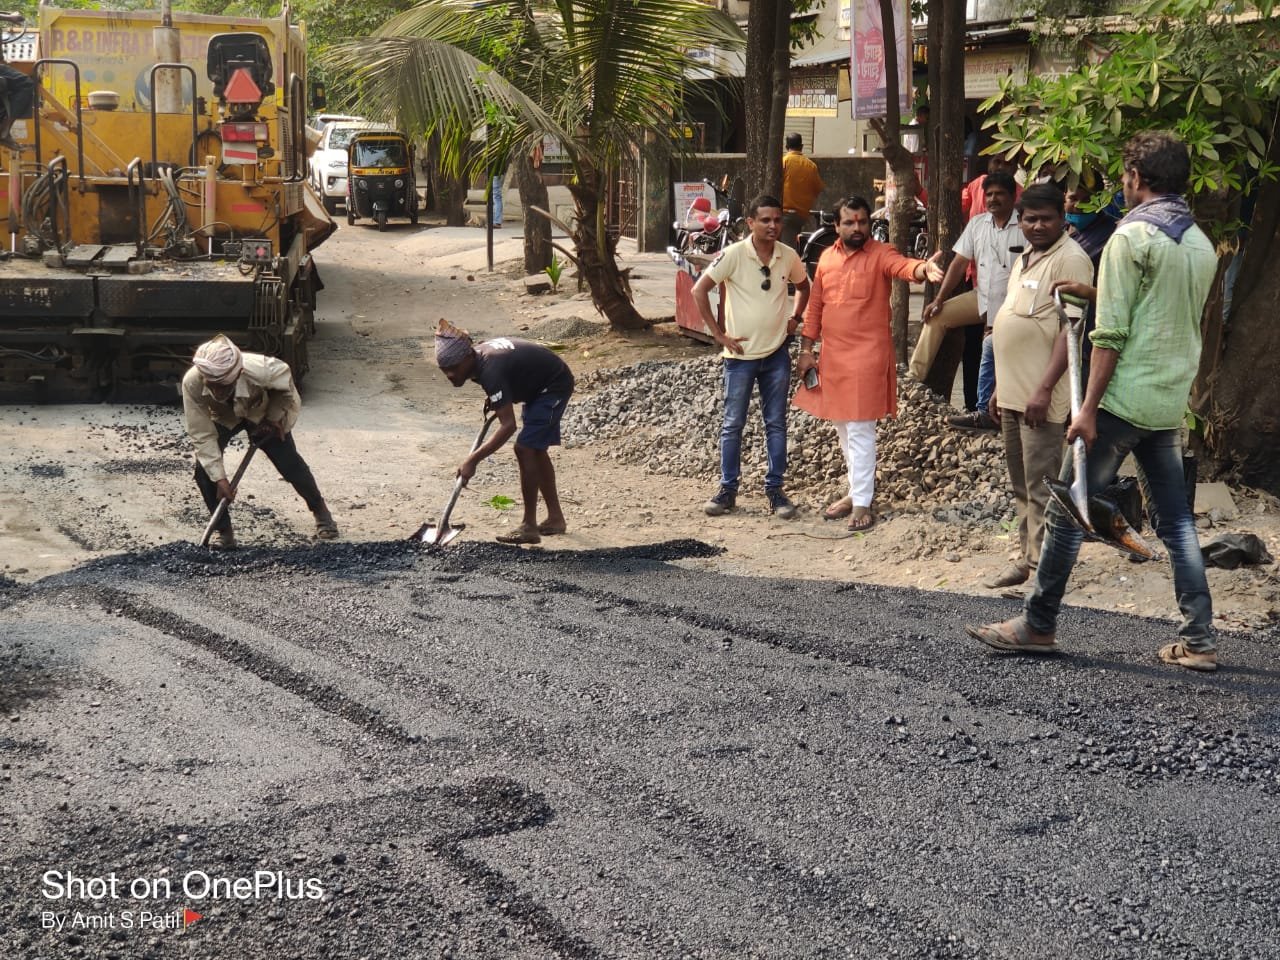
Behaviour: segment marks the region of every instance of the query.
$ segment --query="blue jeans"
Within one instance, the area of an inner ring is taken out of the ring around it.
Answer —
[[[753,385],[758,383],[761,409],[765,427],[768,468],[765,481],[766,489],[782,488],[787,460],[786,417],[789,395],[791,359],[785,342],[770,356],[759,359],[744,360],[724,358],[725,408],[720,444],[721,464],[721,485],[737,491],[740,479],[741,441]]]
[[[995,390],[995,374],[993,344],[993,336],[988,334],[983,338],[981,359],[978,378],[977,397],[977,410],[984,413],[989,413],[989,402]]]
[[[1212,605],[1199,542],[1185,492],[1179,430],[1144,430],[1100,409],[1097,419],[1097,438],[1088,455],[1088,494],[1097,494],[1113,481],[1124,458],[1132,452],[1138,464],[1139,480],[1159,537],[1167,548],[1173,572],[1175,594],[1183,619],[1177,635],[1191,651],[1206,652],[1217,649],[1211,633]],[[1046,515],[1046,532],[1033,590],[1024,607],[1027,624],[1038,633],[1053,633],[1065,590],[1084,535],[1068,520],[1056,502],[1051,500]],[[1072,457],[1066,456],[1060,478],[1069,484],[1073,476]]]
[[[492,196],[493,222],[495,226],[503,224],[503,186],[505,178],[505,173],[493,175],[491,186]]]

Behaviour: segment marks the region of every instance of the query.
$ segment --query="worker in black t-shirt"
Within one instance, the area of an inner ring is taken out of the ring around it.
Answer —
[[[471,380],[480,384],[499,422],[496,433],[468,456],[458,468],[457,475],[469,481],[479,463],[500,449],[517,431],[513,404],[523,403],[523,423],[513,448],[517,459],[524,509],[522,523],[510,534],[496,538],[505,543],[539,543],[542,535],[557,535],[566,533],[566,523],[558,495],[554,468],[547,449],[560,443],[560,420],[574,388],[574,377],[565,362],[550,349],[521,339],[498,338],[475,345],[467,332],[441,319],[435,337],[436,361],[455,388]],[[540,493],[548,511],[541,524],[537,519],[537,500]]]

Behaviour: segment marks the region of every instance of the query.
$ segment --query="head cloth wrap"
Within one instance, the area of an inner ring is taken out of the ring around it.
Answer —
[[[473,343],[469,334],[464,330],[453,325],[448,321],[442,318],[439,322],[435,335],[435,356],[438,366],[443,369],[455,366],[465,360],[473,351]]]
[[[243,367],[241,351],[233,342],[223,335],[219,334],[198,347],[194,356],[193,363],[207,382],[223,384],[234,382]]]

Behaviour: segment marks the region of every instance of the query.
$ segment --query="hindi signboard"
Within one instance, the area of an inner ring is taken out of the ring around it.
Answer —
[[[852,0],[853,26],[851,40],[850,74],[852,86],[852,115],[855,120],[885,117],[887,109],[886,42],[894,42],[897,50],[900,111],[905,115],[909,109],[912,91],[911,76],[911,22],[909,14],[909,0],[895,0],[894,11],[895,22],[887,37],[881,16],[879,0]]]

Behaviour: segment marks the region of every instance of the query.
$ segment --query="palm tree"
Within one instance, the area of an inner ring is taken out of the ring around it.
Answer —
[[[647,325],[631,304],[615,258],[616,242],[605,228],[605,195],[610,171],[642,149],[660,156],[673,150],[673,110],[695,91],[689,76],[708,74],[708,64],[695,54],[712,46],[733,51],[745,42],[740,29],[726,16],[700,0],[557,0],[553,5],[535,5],[529,0],[427,0],[386,22],[372,37],[339,43],[329,57],[336,67],[354,78],[366,113],[398,117],[403,125],[440,135],[445,162],[471,173],[491,169],[513,150],[524,149],[548,135],[561,141],[575,176],[569,187],[577,212],[571,235],[578,265],[596,306],[615,328],[632,329]],[[470,143],[472,133],[485,126],[492,134],[484,144]]]

